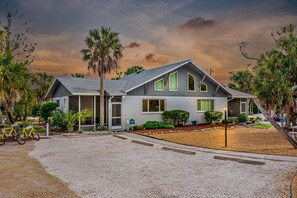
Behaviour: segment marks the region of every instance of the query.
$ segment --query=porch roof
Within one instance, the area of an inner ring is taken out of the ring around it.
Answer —
[[[232,97],[235,98],[256,98],[256,96],[243,92],[229,88],[227,88],[231,94]]]
[[[100,95],[100,81],[97,79],[84,78],[62,77],[57,77],[54,81],[47,94],[46,97],[52,97],[55,91],[60,84],[61,84],[73,95]],[[105,89],[105,93],[108,95],[119,96],[126,95],[125,93],[121,91],[126,84],[127,82],[124,80],[105,80],[105,84],[104,85]]]

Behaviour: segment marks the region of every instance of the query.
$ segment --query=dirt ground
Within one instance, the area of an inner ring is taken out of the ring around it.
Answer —
[[[227,148],[224,147],[225,139],[225,133],[224,128],[210,129],[206,131],[198,131],[194,132],[190,131],[185,131],[178,133],[168,133],[164,132],[164,134],[154,134],[151,136],[162,138],[166,140],[183,144],[203,147],[219,149],[228,150],[232,150],[249,152],[267,154],[273,154],[291,156],[297,156],[297,149],[294,149],[288,141],[279,133],[273,127],[269,129],[263,129],[249,128],[241,126],[237,126],[233,129],[227,129],[228,144]]]
[[[30,141],[23,145],[19,145],[15,142],[6,142],[6,144],[0,147],[0,188],[0,197],[10,198],[19,197],[35,197],[52,198],[56,197],[63,198],[74,198],[79,197],[69,189],[67,184],[63,182],[59,179],[47,173],[41,165],[36,159],[31,158],[28,154],[34,147],[34,141]],[[46,140],[40,140],[43,141],[48,141]]]

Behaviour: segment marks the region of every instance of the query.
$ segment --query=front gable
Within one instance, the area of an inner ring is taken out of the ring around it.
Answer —
[[[211,78],[204,72],[191,62],[189,62],[184,65],[161,76],[147,83],[128,92],[127,95],[153,96],[178,96],[201,97],[226,97],[230,95],[227,91],[223,89],[221,85],[216,82]],[[170,75],[177,73],[177,91],[175,86],[170,85]],[[194,91],[192,87],[189,90],[189,76],[192,77],[191,81],[194,77]],[[157,82],[159,87],[161,81],[165,82],[164,83],[164,89],[156,89],[156,84]],[[207,87],[206,91],[200,90],[201,83],[204,83]]]

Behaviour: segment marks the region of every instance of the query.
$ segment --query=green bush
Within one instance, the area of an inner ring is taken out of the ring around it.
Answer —
[[[241,122],[246,122],[248,119],[246,115],[244,114],[239,114],[238,117],[238,121]]]
[[[138,125],[134,127],[136,128],[134,129],[139,130],[143,130],[144,127],[142,125]]]
[[[54,111],[52,116],[48,119],[51,127],[53,130],[62,131],[67,130],[67,123],[65,119],[65,112],[64,114],[61,110],[57,110],[55,111]]]
[[[102,126],[98,125],[96,128],[97,131],[106,131],[107,129],[107,127],[106,126]]]
[[[147,121],[144,125],[143,123],[143,127],[146,129],[153,129],[168,128],[174,128],[174,124],[173,126],[172,124],[158,121]]]
[[[216,121],[220,120],[223,114],[223,112],[217,111],[207,111],[203,114],[205,114],[205,120],[210,122],[211,123],[215,121]]]
[[[162,119],[166,122],[172,123],[173,125],[177,125],[185,123],[189,118],[189,112],[188,112],[181,110],[170,110],[168,111],[164,111],[162,114]]]
[[[40,116],[40,111],[41,105],[39,104],[35,104],[31,107],[30,114],[32,116]]]
[[[43,120],[47,122],[49,117],[51,117],[53,115],[53,111],[56,110],[57,106],[58,108],[58,104],[54,102],[45,102],[47,103],[43,103],[40,108],[40,115],[43,119]]]

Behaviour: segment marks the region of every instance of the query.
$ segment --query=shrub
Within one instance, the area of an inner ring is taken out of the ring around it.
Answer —
[[[216,121],[220,120],[223,114],[223,112],[217,111],[206,111],[205,114],[205,120],[210,122],[211,123],[215,121]]]
[[[262,121],[262,118],[260,117],[256,117],[257,122],[258,121]]]
[[[30,114],[30,115],[35,116],[40,116],[40,111],[41,105],[39,104],[35,104],[31,107]]]
[[[47,103],[43,103],[40,108],[40,115],[43,119],[43,120],[47,122],[49,117],[51,117],[53,115],[53,111],[58,107],[58,104],[53,102],[45,102]]]
[[[106,126],[102,126],[98,125],[96,128],[97,131],[106,131],[107,129],[107,127]]]
[[[244,114],[239,114],[238,117],[238,121],[241,122],[246,122],[248,119],[246,115]]]
[[[144,127],[142,125],[138,125],[134,127],[136,128],[134,129],[139,130],[143,130]]]
[[[173,124],[173,125],[177,125],[185,123],[189,118],[189,112],[188,112],[181,110],[171,110],[167,111],[164,111],[162,114],[162,118],[165,122],[169,122]]]
[[[142,126],[146,129],[153,129],[168,128],[174,128],[174,125],[173,125],[169,123],[162,122],[156,121],[148,121]]]
[[[55,111],[54,111],[52,116],[48,119],[51,127],[53,130],[62,131],[67,129],[67,123],[65,119],[65,112],[64,114],[61,110],[57,110]]]

